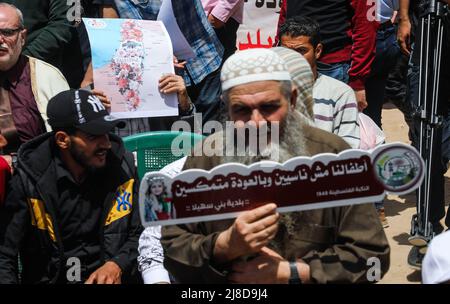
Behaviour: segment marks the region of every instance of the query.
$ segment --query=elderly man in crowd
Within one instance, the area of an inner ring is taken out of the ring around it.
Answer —
[[[10,154],[16,152],[21,144],[51,129],[47,122],[46,109],[48,100],[60,92],[68,89],[69,87],[63,75],[54,67],[38,59],[21,55],[25,42],[27,32],[24,27],[22,13],[17,8],[10,4],[0,3],[0,136],[3,142],[0,155],[11,165],[13,158]]]
[[[64,54],[73,36],[71,29],[71,25],[67,17],[67,13],[72,4],[76,2],[75,0],[1,0],[4,2],[14,5],[20,9],[24,16],[24,21],[25,25],[28,30],[28,34],[26,38],[26,44],[23,50],[24,55],[31,56],[49,63],[63,71],[64,63],[71,54]],[[70,76],[67,70],[66,77]]]
[[[162,243],[165,253],[164,265],[177,281],[183,283],[222,283],[226,282],[243,283],[318,283],[366,282],[367,261],[371,256],[380,259],[382,274],[389,268],[389,246],[374,207],[370,204],[291,213],[281,215],[276,212],[277,202],[270,202],[263,206],[241,214],[234,220],[228,220],[166,227],[162,229]],[[279,145],[269,144],[270,156],[279,155],[274,160],[282,162],[296,156],[311,156],[321,153],[338,153],[350,147],[335,135],[305,124],[299,113],[294,111],[297,93],[292,87],[288,69],[280,57],[272,51],[259,49],[240,52],[230,57],[224,65],[221,76],[222,86],[230,120],[242,123],[254,122],[258,127],[267,124],[273,127],[279,123],[280,139]],[[249,164],[268,158],[259,154],[255,156],[234,157],[230,156],[206,156],[188,157],[184,169],[198,168],[208,170],[220,164],[234,161]],[[213,134],[221,139],[222,133]]]

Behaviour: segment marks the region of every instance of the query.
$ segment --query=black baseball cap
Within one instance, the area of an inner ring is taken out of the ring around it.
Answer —
[[[124,128],[125,122],[120,120],[109,114],[105,107],[101,102],[98,97],[87,91],[70,89],[62,92],[51,98],[48,104],[47,109],[48,122],[53,129],[64,128],[75,128],[92,135],[102,135],[108,133],[115,127]]]

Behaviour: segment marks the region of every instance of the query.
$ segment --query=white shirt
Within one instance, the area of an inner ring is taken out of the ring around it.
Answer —
[[[450,230],[433,238],[429,246],[426,254],[423,260],[422,271],[422,280],[424,284],[438,284],[445,283],[450,281]]]
[[[170,283],[170,277],[168,271],[163,267],[164,259],[164,254],[162,246],[160,242],[161,234],[161,226],[154,226],[150,227],[147,227],[140,236],[138,249],[139,253],[138,259],[138,268],[142,275],[145,284],[152,284],[164,282],[166,283]],[[187,157],[180,158],[181,159],[171,163],[159,171],[160,173],[164,173],[172,178],[183,170],[182,169],[186,161]]]

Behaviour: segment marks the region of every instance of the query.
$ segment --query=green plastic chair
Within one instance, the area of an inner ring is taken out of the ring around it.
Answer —
[[[172,154],[172,141],[176,138],[181,141],[179,148],[186,152],[191,150],[194,146],[196,144],[204,139],[203,135],[194,133],[184,132],[159,131],[157,132],[148,132],[130,136],[123,138],[126,149],[131,152],[136,152],[135,156],[137,160],[138,177],[141,179],[147,172],[158,171],[170,163],[182,158],[185,154],[180,156]],[[183,146],[183,143],[189,143],[189,146]]]

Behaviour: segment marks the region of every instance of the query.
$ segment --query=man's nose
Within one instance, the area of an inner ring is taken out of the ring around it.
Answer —
[[[251,121],[253,121],[258,127],[261,123],[266,122],[266,120],[265,118],[258,109],[253,109],[251,117]]]

